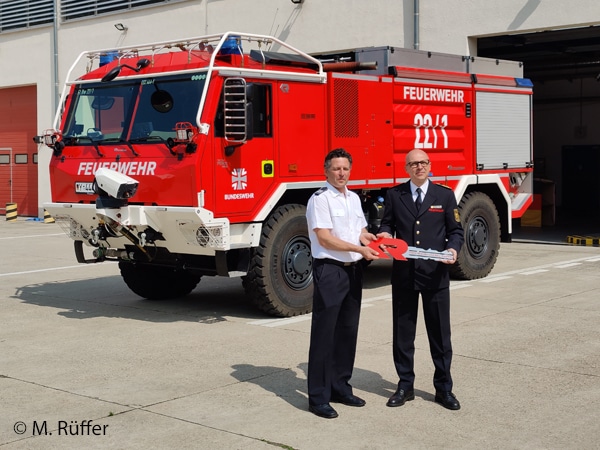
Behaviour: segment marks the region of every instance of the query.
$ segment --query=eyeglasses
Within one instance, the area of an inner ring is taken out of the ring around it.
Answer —
[[[417,168],[420,165],[424,167],[425,167],[429,166],[430,162],[429,160],[425,160],[421,161],[415,161],[405,164],[413,169]]]

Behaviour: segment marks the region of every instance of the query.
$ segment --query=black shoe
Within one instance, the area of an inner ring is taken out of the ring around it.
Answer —
[[[331,399],[332,402],[340,403],[348,406],[361,407],[367,403],[362,399],[354,395],[350,394],[348,395],[333,395]]]
[[[398,389],[389,399],[386,405],[390,407],[395,407],[404,405],[406,401],[414,400],[415,396],[414,395],[414,390],[410,390]]]
[[[442,392],[436,392],[435,398],[435,402],[440,404],[446,408],[452,410],[459,410],[461,407],[459,402],[456,397],[452,392],[448,391],[444,391]]]
[[[338,413],[328,404],[321,404],[319,405],[309,405],[309,411],[320,417],[326,418],[330,419],[338,417]]]

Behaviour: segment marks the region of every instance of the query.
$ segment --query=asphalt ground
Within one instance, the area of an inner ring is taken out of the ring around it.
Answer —
[[[378,261],[369,266],[366,276],[356,364],[352,382],[356,394],[368,401],[365,407],[355,408],[334,404],[340,417],[328,421],[307,412],[306,377],[310,316],[279,319],[265,316],[246,301],[239,279],[205,278],[187,298],[170,301],[146,301],[129,291],[120,278],[116,264],[80,265],[75,260],[72,243],[56,224],[19,220],[0,224],[0,447],[10,449],[152,448],[261,449],[279,448],[302,449],[589,449],[600,448],[600,248],[552,243],[543,244],[519,241],[503,245],[493,274],[479,281],[452,281],[453,365],[454,391],[462,405],[461,411],[450,411],[433,402],[432,369],[424,325],[420,317],[416,347],[416,399],[397,409],[384,405],[397,386],[391,351],[390,263]]]

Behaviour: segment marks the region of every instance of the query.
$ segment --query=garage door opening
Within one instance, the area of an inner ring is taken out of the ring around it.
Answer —
[[[32,139],[37,133],[37,90],[35,86],[23,86],[19,87],[0,89],[0,146],[2,150],[0,154],[0,204],[2,208],[0,212],[3,213],[7,203],[16,203],[18,216],[38,216],[38,175],[37,154],[38,148]]]
[[[597,189],[600,170],[600,128],[597,121],[600,116],[600,25],[479,38],[477,42],[477,55],[484,57],[520,61],[524,63],[524,76],[533,81],[534,153],[534,174],[537,179],[555,183],[556,225],[577,224],[583,217],[588,225],[592,222],[600,225],[600,189]],[[579,199],[574,199],[573,182],[583,186],[596,186]]]

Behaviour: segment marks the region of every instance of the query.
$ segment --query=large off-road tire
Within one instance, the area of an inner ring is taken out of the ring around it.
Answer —
[[[131,291],[144,298],[151,300],[160,300],[183,297],[191,292],[197,286],[202,276],[182,270],[176,270],[172,268],[140,264],[135,264],[124,261],[119,261],[119,268],[123,279]]]
[[[313,285],[312,280],[312,258],[305,214],[307,209],[302,205],[291,204],[282,206],[275,210],[263,226],[259,245],[253,252],[248,273],[243,280],[243,285],[247,294],[260,309],[272,315],[283,317],[293,316],[310,312],[312,308]]]
[[[482,278],[488,275],[494,266],[498,256],[500,243],[500,221],[497,210],[493,202],[487,195],[480,192],[473,192],[464,196],[459,205],[460,215],[465,237],[465,242],[458,255],[457,262],[451,266],[451,275],[455,278],[468,280]]]

